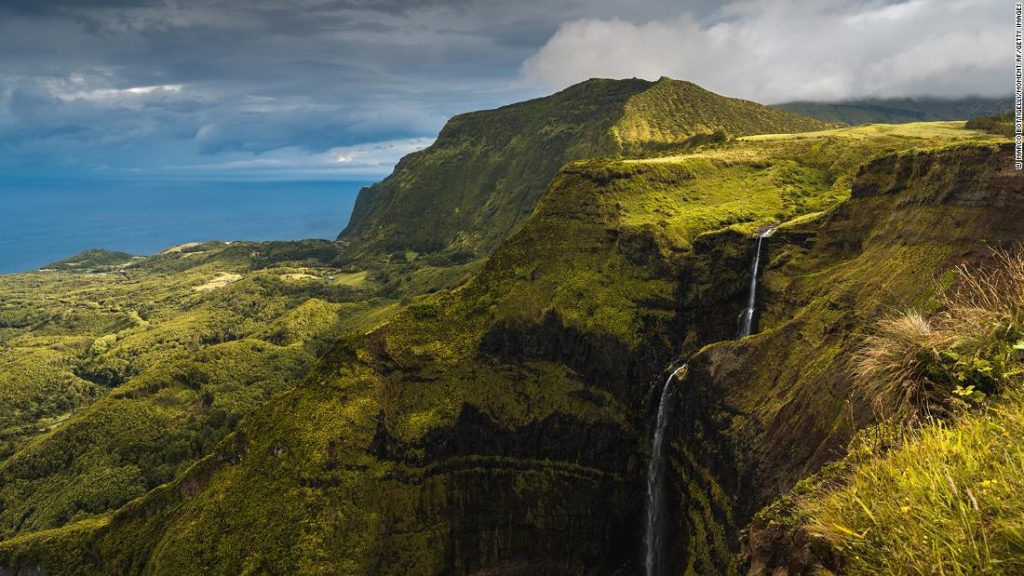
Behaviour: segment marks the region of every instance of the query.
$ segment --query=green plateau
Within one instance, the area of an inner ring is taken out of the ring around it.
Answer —
[[[403,159],[389,178],[361,192],[352,221],[337,241],[185,244],[148,257],[93,250],[34,272],[0,277],[0,575],[195,574],[644,574],[651,460],[664,463],[658,561],[664,574],[1014,574],[1024,566],[1024,508],[1019,501],[1024,357],[1024,281],[1024,190],[1001,119],[838,126],[662,78],[658,82],[591,80],[544,99],[453,117],[432,146]],[[737,339],[737,319],[748,308],[753,272],[757,297],[753,335]],[[864,360],[873,342],[878,360],[908,349],[897,371]],[[667,386],[676,386],[663,431],[654,429]],[[917,327],[900,340],[881,329],[891,325]],[[915,419],[923,389],[936,409]],[[664,432],[663,450],[651,449],[654,432]]]

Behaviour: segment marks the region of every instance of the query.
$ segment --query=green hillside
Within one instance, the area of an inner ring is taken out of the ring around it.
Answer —
[[[402,159],[391,176],[360,193],[348,227],[339,237],[360,253],[442,252],[455,263],[486,255],[528,216],[555,174],[567,162],[585,158],[630,155],[728,137],[765,133],[796,132],[824,128],[826,124],[746,101],[718,96],[691,83],[664,78],[658,81],[594,79],[571,87],[555,95],[491,110],[452,117],[431,147]]]
[[[179,246],[147,259],[93,250],[33,273],[0,277],[0,478],[0,539],[31,530],[50,528],[111,511],[171,479],[207,453],[252,409],[299,382],[317,358],[340,334],[363,332],[386,318],[393,301],[380,295],[383,288],[360,273],[300,258],[302,253],[337,252],[329,242],[293,243],[287,259],[279,258],[279,244],[210,243]]]
[[[915,99],[910,98],[853,100],[837,102],[814,102],[804,101],[779,104],[774,107],[827,122],[853,125],[872,123],[907,123],[929,121],[966,120],[980,116],[988,116],[1011,111],[1013,107],[1013,97],[991,98],[968,97],[956,99],[925,98]]]

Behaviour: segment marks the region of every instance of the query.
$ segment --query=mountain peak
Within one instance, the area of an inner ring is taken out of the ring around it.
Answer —
[[[826,128],[828,124],[748,101],[720,96],[693,83],[664,77],[655,82],[635,78],[621,80],[594,78],[569,87],[553,95],[495,109],[458,115],[450,120],[432,146],[404,158],[390,177],[360,193],[348,227],[340,236],[368,254],[400,251],[461,253],[479,256],[487,253],[528,215],[558,170],[569,161],[602,156],[634,156],[666,148],[686,146],[705,136],[730,137],[763,133],[797,132]]]

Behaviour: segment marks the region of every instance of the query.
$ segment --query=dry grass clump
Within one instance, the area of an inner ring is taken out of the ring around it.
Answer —
[[[1021,373],[1017,360],[1024,346],[1021,340],[1024,323],[1024,247],[1018,246],[1013,252],[994,248],[992,262],[984,267],[959,266],[955,288],[943,299],[944,311],[929,318],[913,311],[880,320],[873,334],[867,336],[853,359],[855,393],[870,400],[880,418],[894,417],[912,423],[926,418],[949,416],[957,407],[981,402],[987,395],[997,392],[1006,378]]]
[[[951,329],[958,329],[963,337],[972,338],[974,342],[980,344],[995,338],[1005,339],[1019,333],[1024,321],[1024,245],[1018,245],[1013,252],[1001,249],[993,249],[993,264],[989,267],[973,269],[963,266],[958,267],[958,282],[955,290],[944,299],[946,311],[941,315],[941,321]]]
[[[884,417],[901,412],[909,416],[931,413],[939,406],[952,390],[938,368],[940,364],[939,347],[946,343],[947,335],[937,331],[930,321],[916,312],[909,313],[879,321],[873,334],[866,338],[854,361],[857,392],[870,400],[878,415]]]

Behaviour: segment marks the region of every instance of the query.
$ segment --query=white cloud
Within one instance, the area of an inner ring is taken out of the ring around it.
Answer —
[[[118,102],[122,103],[130,99],[151,96],[162,96],[180,93],[184,86],[180,84],[168,84],[164,85],[142,86],[124,88],[107,88],[81,91],[59,92],[53,94],[58,98],[66,101],[77,100],[85,100],[103,102]]]
[[[388,174],[401,157],[424,148],[433,143],[434,138],[410,138],[333,148],[321,153],[313,153],[294,147],[282,148],[258,155],[238,152],[229,160],[200,164],[166,166],[172,172],[204,173],[228,176],[257,177],[267,179],[281,178],[314,177],[348,178],[379,177]]]
[[[637,24],[622,20],[577,20],[563,24],[549,41],[523,64],[522,73],[528,81],[558,88],[593,77],[638,77],[654,79],[664,75],[693,81],[717,92],[771,103],[799,99],[834,99],[877,96],[918,96],[1009,95],[1012,67],[1012,14],[1009,5],[998,0],[912,0],[904,2],[825,0],[804,3],[793,0],[733,0],[708,19],[685,13],[675,18]]]

